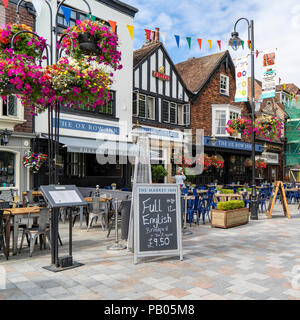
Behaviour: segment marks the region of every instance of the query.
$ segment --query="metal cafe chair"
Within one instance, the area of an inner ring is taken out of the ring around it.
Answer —
[[[10,215],[5,218],[7,219],[4,219],[3,214],[3,210],[0,209],[0,250],[3,250],[3,252],[6,258],[7,261],[8,259],[8,255],[6,246],[5,241],[5,236],[7,224],[10,218]]]
[[[30,223],[30,212],[28,215],[28,221],[27,228],[24,229],[19,250],[19,254],[21,252],[25,235],[28,235],[30,243],[30,257],[32,257],[32,253],[33,253],[36,241],[40,236],[40,249],[42,249],[42,246],[43,242],[44,242],[44,248],[46,248],[46,243],[45,239],[47,239],[49,243],[50,249],[51,247],[50,236],[50,230],[49,223],[50,217],[49,208],[41,208],[40,212],[39,213],[38,223],[38,227],[37,227]],[[42,242],[42,238],[43,239],[45,240]]]
[[[26,197],[25,195],[26,203],[26,207],[38,207],[42,204],[39,202],[34,202],[34,196],[32,194],[32,190],[30,190],[26,192]]]
[[[92,209],[90,213],[89,211],[89,221],[87,229],[88,232],[90,228],[91,227],[94,220],[99,218],[101,224],[102,230],[105,230],[105,224],[106,226],[105,219],[105,215],[107,212],[107,204],[106,202],[102,202],[98,201],[101,199],[97,198],[93,198],[92,205]]]

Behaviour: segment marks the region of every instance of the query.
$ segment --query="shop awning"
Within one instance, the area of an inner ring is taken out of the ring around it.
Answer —
[[[129,156],[136,156],[136,145],[131,143],[115,141],[110,141],[78,138],[72,137],[59,137],[59,142],[67,147],[67,152],[81,153],[96,154],[119,155],[124,156],[128,155]]]

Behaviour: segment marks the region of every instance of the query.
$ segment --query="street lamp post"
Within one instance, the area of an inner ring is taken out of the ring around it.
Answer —
[[[249,20],[245,18],[241,18],[236,21],[234,26],[234,30],[231,35],[231,39],[229,41],[229,45],[235,50],[242,45],[242,41],[239,37],[239,33],[235,30],[237,25],[240,21],[245,20],[248,24],[248,34],[249,46],[251,50],[251,99],[250,103],[251,107],[252,123],[254,126],[255,118],[255,71],[254,64],[255,58],[254,35],[254,20]],[[252,145],[252,189],[250,206],[251,218],[253,220],[258,220],[258,205],[256,187],[256,179],[255,156],[255,133],[252,129],[251,139]]]

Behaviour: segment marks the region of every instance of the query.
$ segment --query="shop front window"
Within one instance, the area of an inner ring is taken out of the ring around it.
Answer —
[[[15,154],[8,152],[4,151],[0,151],[0,187],[14,187],[16,186],[15,175]]]

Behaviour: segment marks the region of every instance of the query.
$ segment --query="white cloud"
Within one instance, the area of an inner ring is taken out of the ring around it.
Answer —
[[[261,51],[265,49],[278,48],[278,75],[286,82],[293,82],[300,86],[299,60],[300,44],[300,7],[299,0],[246,0],[242,1],[238,0],[179,0],[123,0],[138,8],[139,12],[135,19],[135,48],[140,48],[144,41],[144,29],[159,27],[166,35],[166,47],[175,63],[185,60],[192,56],[197,57],[219,51],[216,41],[222,40],[222,51],[228,48],[227,43],[235,21],[242,16],[255,21],[255,44],[257,49]],[[241,36],[247,41],[247,28],[246,23],[242,22],[237,26]],[[181,46],[178,50],[173,34],[181,35]],[[189,51],[185,38],[190,35],[193,39],[191,51]],[[230,51],[233,57],[240,56],[248,52],[241,49],[237,52]],[[260,79],[259,63],[262,59],[256,59],[256,76]],[[203,38],[203,50],[199,50],[196,38]],[[210,52],[207,39],[213,40],[213,47]]]

